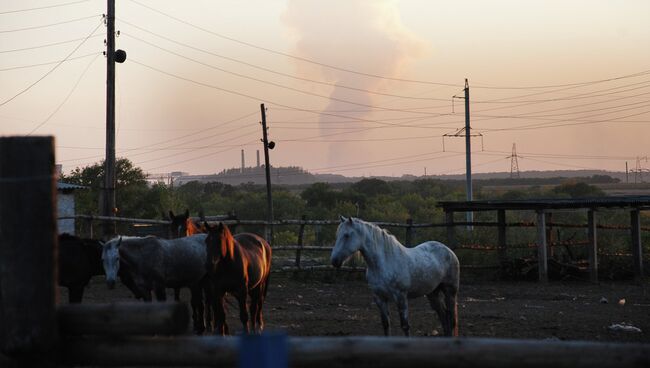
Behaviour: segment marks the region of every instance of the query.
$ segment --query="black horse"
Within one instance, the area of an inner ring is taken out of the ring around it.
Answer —
[[[69,303],[81,303],[82,301],[84,290],[93,276],[104,274],[101,258],[102,246],[99,241],[91,239],[84,239],[65,233],[59,235],[59,243],[58,262],[59,266],[58,279],[59,286],[67,287],[69,291]]]
[[[93,276],[100,275],[104,275],[104,271],[101,257],[102,253],[102,242],[92,239],[85,239],[65,233],[59,235],[58,240],[59,244],[58,261],[58,283],[60,286],[67,287],[69,291],[69,303],[82,303],[84,290]],[[125,270],[120,270],[119,275],[123,284],[129,288],[137,299],[143,298],[135,286],[133,281]]]

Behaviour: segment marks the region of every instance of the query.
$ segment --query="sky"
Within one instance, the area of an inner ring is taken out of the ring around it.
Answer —
[[[619,171],[650,168],[647,158],[650,145],[650,4],[647,0],[533,0],[469,1],[395,0],[295,0],[217,1],[117,0],[116,11],[117,48],[127,51],[127,61],[116,66],[116,156],[128,158],[147,173],[188,172],[194,174],[210,174],[241,165],[241,149],[245,152],[247,166],[255,165],[256,150],[262,150],[260,104],[265,106],[270,139],[277,145],[270,153],[272,166],[298,166],[316,173],[331,173],[349,176],[461,174],[465,172],[465,139],[458,136],[465,124],[464,82],[469,80],[472,172],[510,172],[514,144],[520,171],[545,170],[601,169]],[[0,10],[0,136],[27,135],[53,135],[56,140],[56,160],[66,172],[101,161],[105,151],[106,60],[103,55],[106,30],[102,16],[106,11],[105,0],[2,0]]]

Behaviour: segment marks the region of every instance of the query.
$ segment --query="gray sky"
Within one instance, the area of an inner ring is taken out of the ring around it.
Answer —
[[[117,152],[149,172],[185,171],[205,174],[240,165],[240,149],[246,150],[247,164],[253,166],[261,135],[259,105],[266,103],[270,137],[278,144],[271,157],[273,165],[300,166],[311,171],[358,175],[424,174],[464,173],[464,138],[444,138],[464,126],[463,100],[451,98],[462,94],[464,78],[469,79],[473,131],[484,136],[472,139],[474,172],[509,171],[513,142],[517,145],[521,170],[574,169],[578,168],[624,170],[626,160],[634,169],[637,156],[646,157],[650,143],[650,1],[478,1],[451,2],[420,0],[388,1],[357,0],[309,1],[182,1],[117,0],[117,47],[127,51],[127,61],[117,66]],[[104,24],[105,0],[3,0],[0,9],[0,135],[50,134],[56,136],[57,158],[66,171],[99,161],[104,155],[105,91]]]

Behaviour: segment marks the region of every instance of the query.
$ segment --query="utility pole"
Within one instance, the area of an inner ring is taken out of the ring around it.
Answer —
[[[107,0],[107,6],[106,23],[107,27],[106,46],[105,54],[107,62],[106,101],[106,149],[104,165],[104,184],[101,211],[103,216],[114,217],[116,212],[116,202],[115,187],[117,182],[116,178],[115,135],[115,63],[123,63],[126,59],[126,52],[122,50],[115,50],[115,0]],[[103,237],[109,237],[115,236],[115,223],[111,221],[105,221],[103,224]]]
[[[273,222],[273,207],[272,200],[271,183],[270,170],[269,149],[273,149],[275,147],[275,143],[271,141],[270,143],[268,140],[265,108],[264,104],[260,104],[261,113],[262,121],[261,121],[263,132],[263,137],[262,141],[264,146],[265,166],[266,184],[267,190],[267,194],[268,222]],[[267,239],[271,244],[273,241],[273,226],[269,224],[270,232]]]
[[[473,197],[472,185],[471,162],[471,148],[470,115],[470,100],[468,80],[465,78],[465,86],[464,90],[465,102],[465,134],[466,156],[466,185],[467,201],[472,201]],[[473,212],[467,212],[466,215],[467,222],[473,222]],[[472,227],[468,225],[468,229],[472,230]]]
[[[107,26],[106,49],[107,70],[106,93],[106,140],[104,170],[104,181],[102,215],[109,217],[115,216],[116,199],[115,194],[116,177],[115,162],[115,0],[107,0],[107,9],[106,22]],[[105,221],[103,224],[103,237],[110,237],[115,234],[115,223],[111,221]]]

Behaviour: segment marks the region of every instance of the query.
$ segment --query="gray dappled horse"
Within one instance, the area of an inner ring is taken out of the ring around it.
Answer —
[[[175,239],[164,239],[152,236],[142,237],[117,237],[105,243],[102,252],[102,257],[107,283],[114,285],[121,264],[125,265],[124,269],[128,272],[136,288],[142,296],[145,302],[151,302],[153,291],[158,301],[166,300],[165,288],[174,288],[189,287],[191,291],[191,302],[195,332],[200,333],[205,332],[204,315],[204,307],[202,297],[203,289],[210,289],[205,283],[210,281],[207,277],[206,262],[207,256],[205,243],[206,233]]]
[[[459,262],[455,254],[443,244],[435,241],[428,241],[412,248],[406,248],[392,235],[375,225],[358,219],[341,217],[341,223],[337,230],[337,239],[331,255],[331,263],[337,268],[355,252],[360,251],[367,265],[366,276],[369,286],[373,293],[375,302],[380,310],[382,323],[385,335],[390,335],[389,302],[395,302],[398,306],[401,326],[405,335],[409,336],[408,307],[408,298],[427,296],[431,306],[439,316],[445,336],[458,336],[457,296],[459,287]]]

